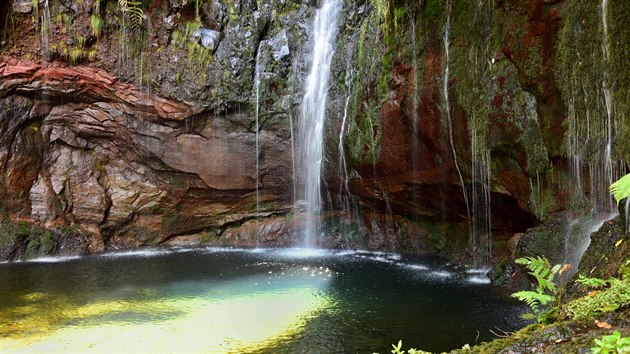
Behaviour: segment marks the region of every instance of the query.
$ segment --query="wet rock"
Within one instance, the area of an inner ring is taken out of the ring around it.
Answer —
[[[23,13],[30,13],[33,9],[33,1],[31,0],[14,0],[12,4],[12,8],[14,12]]]
[[[220,40],[221,34],[220,32],[208,29],[202,28],[194,32],[192,36],[197,41],[204,47],[209,49],[213,52],[215,51],[218,45]]]

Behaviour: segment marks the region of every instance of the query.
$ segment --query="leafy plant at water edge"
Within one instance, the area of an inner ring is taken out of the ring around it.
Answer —
[[[411,348],[406,351],[407,350],[402,349],[402,340],[398,340],[400,341],[396,344],[392,344],[392,348],[391,353],[394,354],[406,354],[404,353],[413,354],[420,354],[429,353],[424,351],[415,349],[416,348]]]
[[[610,185],[609,189],[611,193],[617,202],[618,204],[622,200],[630,196],[630,174],[626,175]]]
[[[591,348],[593,354],[597,354],[620,353],[618,354],[626,353],[630,353],[630,337],[622,337],[619,331],[615,330],[612,335],[606,335],[602,336],[602,338],[594,340],[595,346]]]
[[[537,285],[536,291],[520,291],[510,295],[526,303],[531,309],[533,313],[523,315],[523,319],[536,319],[538,323],[544,323],[548,322],[556,317],[558,308],[557,305],[545,308],[541,308],[558,302],[558,290],[553,281],[557,273],[560,271],[561,265],[556,265],[552,267],[548,259],[539,256],[535,257],[526,257],[516,259],[516,263],[524,266],[528,269],[528,273],[536,279]]]

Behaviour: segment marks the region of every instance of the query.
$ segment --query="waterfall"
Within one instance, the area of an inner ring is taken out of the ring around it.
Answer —
[[[570,264],[571,268],[559,278],[561,284],[565,284],[574,275],[578,272],[580,262],[583,255],[591,243],[590,235],[599,230],[606,220],[615,216],[612,214],[608,214],[603,217],[599,215],[589,215],[569,221],[565,231],[564,240],[564,255],[563,264]]]
[[[50,20],[50,15],[49,0],[44,0],[44,8],[42,13],[41,34],[41,39],[42,53],[44,57],[48,58],[50,54],[49,38],[49,34],[51,25]]]
[[[605,127],[606,143],[604,160],[605,186],[604,194],[606,194],[607,188],[605,188],[614,182],[613,171],[613,165],[611,153],[612,147],[612,121],[613,99],[611,90],[609,84],[609,76],[610,74],[608,70],[610,59],[610,53],[608,39],[607,10],[608,0],[602,0],[602,14],[603,36],[602,46],[603,48],[605,67],[603,71],[603,76],[602,87],[604,95],[606,114],[606,122]],[[608,200],[607,211],[613,211],[615,206],[612,197],[608,196]]]
[[[466,207],[468,219],[470,224],[471,215],[468,197],[462,174],[458,164],[458,158],[454,143],[453,132],[453,128],[450,109],[448,86],[449,78],[449,50],[450,42],[449,38],[450,32],[450,20],[451,4],[450,0],[447,3],[447,15],[443,39],[444,43],[445,54],[444,65],[445,65],[443,81],[443,92],[445,108],[445,112],[447,119],[449,139],[452,155],[454,160],[454,164],[458,174],[460,182],[464,200]],[[472,229],[471,224],[468,229]]]
[[[339,138],[339,163],[340,175],[343,180],[343,184],[340,185],[340,195],[343,195],[344,192],[349,194],[349,178],[347,170],[347,165],[345,157],[345,153],[343,145],[344,140],[345,128],[348,111],[350,99],[350,94],[348,94],[345,101],[344,109],[341,126]]]
[[[321,183],[320,178],[323,155],[323,129],[325,118],[326,102],[333,50],[333,46],[337,32],[337,17],[344,3],[340,0],[324,0],[321,8],[317,10],[314,23],[314,35],[311,68],[305,84],[305,92],[302,103],[299,127],[299,142],[301,150],[300,165],[304,185],[302,198],[306,203],[307,216],[306,220],[304,242],[304,247],[316,247],[316,236],[319,231],[319,214],[321,207]]]
[[[259,122],[260,90],[260,82],[261,66],[259,63],[260,48],[259,46],[256,57],[255,70],[254,84],[255,92],[255,145],[256,167],[256,214],[258,218],[260,210],[260,182],[259,178],[260,174],[260,138],[259,134],[260,128]]]
[[[478,126],[473,126],[471,133],[472,183],[472,245],[473,253],[477,259],[478,265],[489,266],[492,253],[491,210],[491,155],[490,150],[485,147],[485,142]],[[475,116],[472,121],[476,121]]]
[[[412,116],[413,134],[413,156],[412,158],[414,171],[416,170],[418,163],[418,131],[419,119],[418,110],[419,102],[418,95],[419,91],[418,78],[418,66],[417,55],[416,30],[415,25],[416,19],[415,14],[411,22],[411,33],[413,46],[412,47],[413,58],[412,62],[414,75],[413,88],[413,97],[412,106],[413,112]]]

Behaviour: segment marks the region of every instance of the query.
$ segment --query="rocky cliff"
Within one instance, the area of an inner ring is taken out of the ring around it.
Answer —
[[[5,220],[23,220],[50,228],[75,227],[90,235],[86,238],[89,250],[180,242],[243,245],[290,245],[299,235],[304,217],[293,197],[299,172],[294,170],[295,132],[310,52],[316,1],[276,0],[270,2],[158,0],[124,4],[115,1],[13,0],[0,6],[3,58],[0,67],[0,128],[1,204]],[[324,172],[326,210],[322,215],[326,246],[382,249],[457,257],[487,257],[513,235],[535,225],[556,211],[606,206],[604,175],[623,173],[629,157],[626,143],[629,76],[619,69],[628,57],[629,30],[622,25],[630,7],[624,1],[610,1],[608,8],[576,1],[448,1],[364,0],[345,2],[334,56],[326,124]]]

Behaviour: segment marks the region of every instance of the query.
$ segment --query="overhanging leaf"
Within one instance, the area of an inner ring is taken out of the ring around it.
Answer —
[[[630,196],[630,174],[628,174],[623,177],[610,185],[609,189],[611,193],[617,202],[618,204],[622,200]]]

